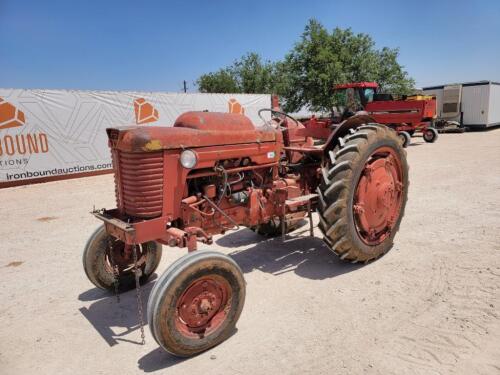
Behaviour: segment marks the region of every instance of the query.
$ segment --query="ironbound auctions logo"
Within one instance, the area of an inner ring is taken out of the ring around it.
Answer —
[[[43,133],[26,133],[28,134],[6,135],[0,136],[0,156],[14,156],[41,153],[47,153],[49,149],[47,134]],[[0,99],[0,129],[4,129],[18,127],[25,125],[25,116],[23,112],[10,103],[1,98]]]
[[[228,112],[230,113],[241,114],[245,114],[245,109],[235,98],[231,98],[228,102]]]
[[[134,101],[134,107],[136,122],[139,125],[157,121],[159,118],[158,110],[150,103],[143,98],[139,98]]]

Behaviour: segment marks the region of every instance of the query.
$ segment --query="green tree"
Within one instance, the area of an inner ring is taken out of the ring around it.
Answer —
[[[263,61],[261,57],[256,53],[249,53],[235,61],[231,66],[221,69],[215,72],[202,75],[198,78],[197,83],[200,92],[211,93],[268,93],[272,91],[272,85],[274,65],[268,61]]]
[[[415,90],[414,86],[415,82],[412,78],[409,78],[408,74],[397,61],[399,50],[397,49],[392,49],[385,47],[381,50],[377,51],[378,59],[378,65],[379,69],[376,79],[380,86],[382,91],[399,95],[405,95],[410,94]]]
[[[237,81],[232,71],[228,68],[224,68],[215,72],[202,75],[197,81],[197,84],[200,92],[209,93],[237,93],[242,92],[238,86]]]
[[[285,111],[294,112],[305,106],[314,111],[329,111],[335,105],[337,98],[332,92],[335,84],[352,82],[375,81],[379,83],[382,91],[401,95],[410,93],[414,85],[414,81],[397,61],[399,50],[388,48],[377,49],[373,40],[368,34],[354,34],[351,29],[334,28],[330,33],[318,20],[310,19],[300,39],[282,61],[273,62],[265,61],[256,53],[249,53],[234,62],[231,66],[200,76],[197,82],[200,92],[219,93],[276,93],[280,95]]]
[[[317,21],[313,19],[308,23],[300,40],[286,56],[283,62],[277,64],[278,77],[274,88],[285,100],[285,110],[290,111],[295,111],[305,106],[313,110],[329,111],[335,103],[336,97],[332,95],[333,85],[341,83],[368,81],[374,81],[378,82],[382,90],[400,94],[408,93],[413,89],[414,82],[403,68],[397,61],[398,50],[385,47],[380,50],[376,50],[374,40],[367,34],[354,34],[351,29],[344,29],[336,28],[330,33]]]

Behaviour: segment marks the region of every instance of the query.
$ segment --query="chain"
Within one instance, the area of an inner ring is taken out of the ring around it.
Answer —
[[[108,235],[108,247],[110,258],[111,265],[113,270],[113,278],[114,292],[116,297],[117,303],[120,303],[119,288],[119,271],[118,266],[114,261],[112,237]]]
[[[138,312],[139,323],[141,332],[141,344],[144,345],[145,343],[144,325],[144,321],[142,305],[142,299],[140,283],[140,274],[143,272],[138,268],[137,245],[133,245],[134,267],[133,271],[135,275],[136,289],[137,300]],[[141,247],[141,251],[142,249],[142,245],[138,245]]]

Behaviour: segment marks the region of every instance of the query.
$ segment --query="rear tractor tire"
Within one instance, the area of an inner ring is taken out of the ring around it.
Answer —
[[[353,263],[371,261],[381,256],[391,249],[394,237],[399,228],[404,212],[408,191],[408,166],[405,152],[402,148],[398,135],[392,130],[381,124],[369,124],[361,126],[344,138],[341,146],[337,146],[330,154],[329,160],[323,168],[323,180],[318,188],[319,200],[318,210],[320,218],[319,227],[324,235],[324,240],[331,250],[345,260]]]
[[[209,349],[227,339],[234,332],[235,327],[243,308],[245,297],[245,283],[242,271],[233,259],[223,254],[212,251],[196,251],[183,256],[171,265],[157,281],[149,297],[147,310],[148,320],[152,335],[156,341],[163,349],[172,354],[181,357],[186,357],[194,355]]]
[[[423,138],[425,142],[429,143],[433,143],[437,140],[438,136],[438,131],[434,128],[430,128],[430,127],[424,131],[423,134]]]
[[[113,263],[117,266],[118,276],[118,291],[123,292],[135,288],[135,275],[133,271],[134,263],[132,249],[128,248],[129,251],[125,251],[127,246],[121,241],[107,234],[103,224],[96,229],[87,242],[84,249],[83,258],[83,264],[84,270],[88,278],[96,287],[106,290],[114,291],[115,287],[115,274],[112,265],[111,256],[109,246],[111,242]],[[145,283],[155,271],[161,259],[162,251],[162,245],[156,242],[151,241],[142,244],[137,248],[138,266],[142,271],[140,279],[141,284]]]

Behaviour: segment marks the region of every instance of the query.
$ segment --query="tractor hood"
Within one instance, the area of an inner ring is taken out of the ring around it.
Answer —
[[[186,112],[177,118],[173,127],[153,126],[142,125],[111,128],[107,129],[110,147],[129,152],[144,152],[169,149],[178,149],[237,144],[252,143],[274,142],[281,141],[281,132],[271,127],[265,126],[261,128],[256,128],[247,116],[235,114],[208,112]]]

